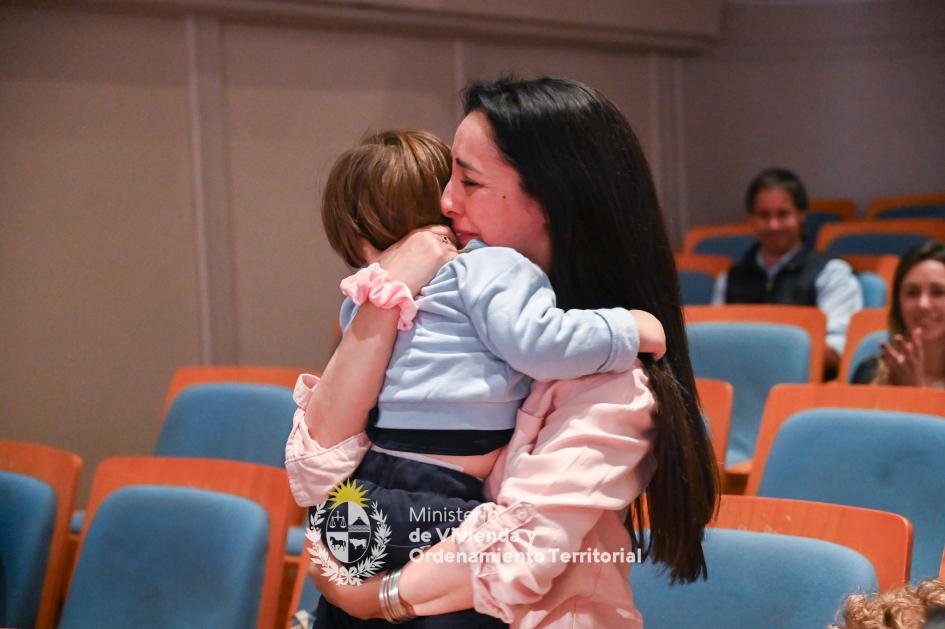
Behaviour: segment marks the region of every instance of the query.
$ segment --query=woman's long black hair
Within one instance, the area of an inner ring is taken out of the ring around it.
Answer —
[[[541,204],[547,216],[552,249],[550,277],[560,307],[586,309],[612,307],[643,309],[657,316],[665,329],[668,352],[660,361],[644,360],[657,403],[654,419],[658,434],[654,452],[658,466],[647,492],[645,518],[642,498],[635,501],[627,517],[627,529],[646,555],[668,566],[672,580],[692,581],[708,575],[701,544],[705,527],[717,508],[719,485],[717,467],[698,405],[693,372],[690,363],[675,262],[647,160],[629,123],[611,102],[594,89],[573,80],[551,77],[526,80],[509,77],[492,82],[473,82],[464,92],[464,113],[480,111],[488,118],[497,148],[519,173],[523,190]],[[644,540],[640,533],[647,525],[651,534]]]

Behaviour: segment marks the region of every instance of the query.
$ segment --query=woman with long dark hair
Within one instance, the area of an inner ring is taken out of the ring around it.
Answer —
[[[517,626],[609,626],[615,622],[640,622],[626,579],[632,550],[666,565],[673,580],[692,581],[708,574],[700,542],[717,503],[717,471],[699,409],[688,353],[674,260],[649,168],[633,129],[612,103],[590,87],[567,79],[547,77],[533,80],[508,79],[472,84],[465,92],[465,118],[457,130],[453,148],[453,172],[441,201],[460,245],[471,239],[514,248],[548,272],[560,308],[631,308],[649,311],[663,323],[668,350],[660,361],[645,357],[631,371],[535,385],[521,410],[513,436],[487,482],[487,494],[495,500],[475,508],[454,534],[400,571],[355,587],[335,585],[315,571],[312,576],[327,599],[358,617],[398,619],[446,613],[472,607]],[[286,449],[289,472],[313,486],[327,487],[348,477],[370,444],[363,431],[381,385],[396,330],[396,314],[368,306],[359,312],[316,388]],[[437,227],[412,234],[380,257],[382,268],[417,292],[455,252]],[[610,552],[610,557],[575,561],[570,551]],[[464,561],[447,561],[452,550],[458,550]],[[489,552],[499,561],[469,559]],[[502,562],[505,551],[525,561]]]

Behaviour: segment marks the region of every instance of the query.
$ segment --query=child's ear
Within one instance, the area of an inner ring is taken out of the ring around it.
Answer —
[[[362,255],[365,265],[368,265],[378,260],[382,252],[371,245],[364,237],[359,239]]]

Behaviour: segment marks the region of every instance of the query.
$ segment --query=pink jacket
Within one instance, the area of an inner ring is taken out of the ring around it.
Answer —
[[[495,501],[478,506],[453,533],[460,553],[488,559],[466,564],[446,562],[443,566],[472,571],[474,608],[521,628],[642,627],[642,618],[634,605],[628,579],[632,554],[629,536],[622,524],[628,505],[643,492],[656,467],[652,455],[655,433],[651,415],[656,403],[639,360],[632,370],[619,374],[599,374],[574,380],[535,384],[518,414],[515,431],[486,482],[486,495]],[[320,447],[309,435],[303,420],[305,407],[317,382],[316,377],[302,374],[294,392],[299,408],[286,449],[286,466],[294,496],[302,506],[323,503],[333,485],[349,477],[371,444],[362,432],[328,449]]]

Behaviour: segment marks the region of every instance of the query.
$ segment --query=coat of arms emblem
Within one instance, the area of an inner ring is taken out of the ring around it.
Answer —
[[[378,507],[376,502],[368,503],[363,490],[355,480],[348,480],[335,487],[330,493],[327,501],[309,510],[309,528],[306,536],[312,543],[310,550],[313,564],[320,566],[324,575],[334,582],[342,584],[359,584],[363,578],[372,576],[383,567],[386,546],[391,534],[385,515]]]

